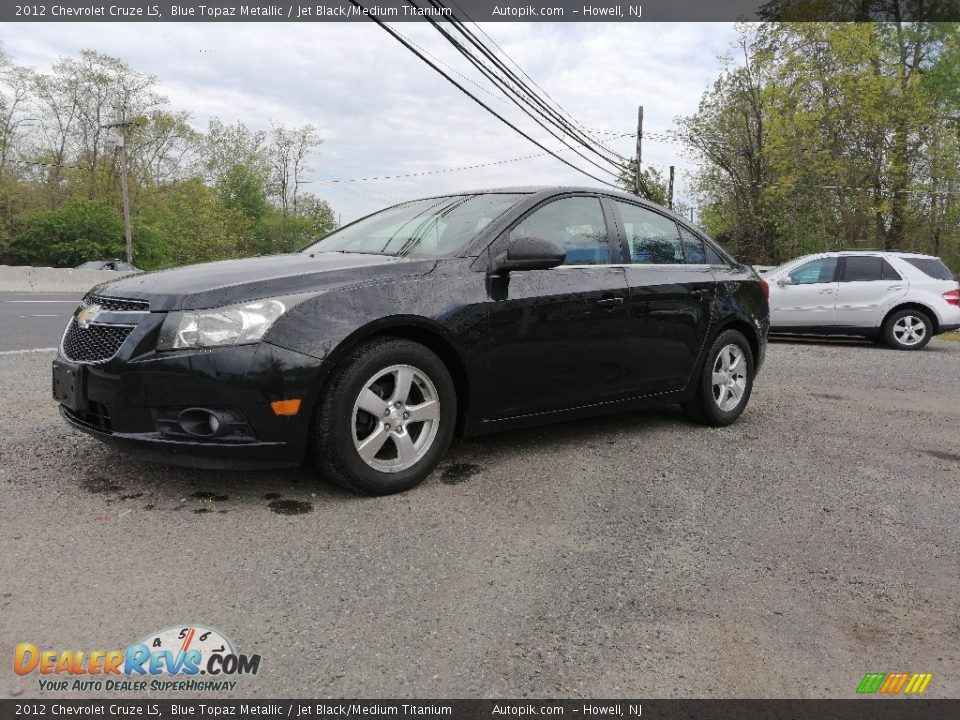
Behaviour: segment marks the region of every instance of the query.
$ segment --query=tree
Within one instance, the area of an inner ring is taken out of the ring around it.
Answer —
[[[23,264],[58,267],[73,267],[89,259],[120,257],[124,250],[123,227],[121,219],[115,209],[100,203],[80,199],[55,210],[42,210],[35,213],[27,220],[23,229],[14,242],[12,252]]]

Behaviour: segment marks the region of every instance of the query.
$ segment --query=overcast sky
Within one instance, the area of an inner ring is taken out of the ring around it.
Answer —
[[[87,48],[118,57],[138,70],[155,75],[174,108],[190,111],[194,127],[202,129],[213,114],[228,123],[240,120],[252,128],[266,129],[271,118],[287,125],[315,124],[326,141],[311,159],[310,190],[327,199],[345,222],[402,199],[464,189],[524,184],[597,184],[552,158],[539,158],[482,168],[402,179],[334,184],[320,182],[334,178],[361,178],[432,171],[511,159],[542,152],[487,113],[377,26],[367,22],[346,23],[208,24],[8,24],[0,33],[5,48],[17,62],[46,70],[60,55],[74,55]],[[606,131],[635,132],[637,105],[645,105],[645,132],[671,130],[675,116],[694,113],[702,94],[719,74],[719,59],[734,37],[733,24],[707,23],[642,24],[622,23],[488,23],[482,28],[542,87],[583,125]],[[431,26],[425,23],[400,23],[399,31],[457,70],[480,82],[481,78]],[[650,138],[643,142],[643,164],[678,167],[678,194],[685,194],[689,161],[680,156],[680,147]],[[554,150],[562,146],[508,105],[467,84],[473,92]],[[610,139],[608,145],[627,157],[634,155],[634,137]],[[567,150],[562,156],[591,167]]]

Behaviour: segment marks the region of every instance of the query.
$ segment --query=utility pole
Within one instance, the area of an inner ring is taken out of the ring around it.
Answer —
[[[674,175],[675,169],[672,164],[669,168],[669,174],[668,197],[668,208],[672,210],[673,208],[674,180]]]
[[[634,170],[635,194],[639,196],[641,193],[641,165],[642,149],[643,119],[644,109],[642,105],[638,107],[638,122],[636,148],[636,158]]]
[[[134,121],[127,121],[125,117],[125,106],[120,107],[120,118],[118,122],[102,125],[101,128],[108,129],[114,129],[119,131],[121,160],[120,173],[126,253],[126,262],[132,265],[133,259],[132,226],[131,227],[128,176],[128,158],[126,144],[126,130],[138,124]]]

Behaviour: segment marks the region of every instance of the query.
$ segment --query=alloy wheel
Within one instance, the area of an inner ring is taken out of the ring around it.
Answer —
[[[746,387],[747,375],[747,364],[744,352],[737,344],[728,344],[722,348],[716,357],[712,373],[713,400],[722,412],[730,412],[737,408],[743,397]]]
[[[409,469],[425,456],[436,438],[440,419],[440,404],[436,387],[426,373],[410,365],[394,365],[379,371],[365,383],[354,403],[352,418],[352,434],[354,446],[361,459],[370,467],[381,472],[394,473]]]
[[[912,315],[905,315],[897,320],[893,326],[893,335],[897,342],[904,346],[913,346],[923,341],[927,332],[926,326],[922,319]]]

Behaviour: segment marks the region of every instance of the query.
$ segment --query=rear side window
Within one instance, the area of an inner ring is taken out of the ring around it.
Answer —
[[[837,258],[833,257],[829,257],[812,261],[804,264],[789,273],[792,284],[805,284],[830,283],[834,281],[833,280],[837,263]]]
[[[899,275],[885,259],[875,256],[845,257],[845,268],[843,277],[841,281],[845,282],[864,281],[896,280],[902,279]]]
[[[685,262],[677,226],[673,220],[645,208],[615,200],[623,222],[632,262],[642,264],[677,264]]]
[[[928,276],[935,279],[948,281],[955,280],[955,277],[949,268],[938,258],[921,258],[901,257],[900,259],[912,265]]]
[[[692,233],[681,226],[680,229],[681,243],[685,262],[688,264],[706,264],[706,258],[703,241]]]

